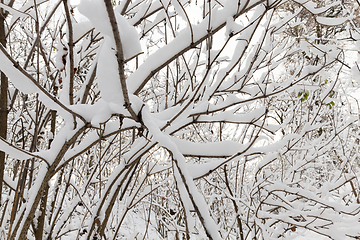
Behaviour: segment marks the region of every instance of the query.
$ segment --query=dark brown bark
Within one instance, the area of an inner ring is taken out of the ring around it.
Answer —
[[[7,95],[8,91],[8,79],[2,71],[0,76],[1,80],[0,99],[0,136],[6,139],[7,135],[7,119],[8,111],[7,107],[8,103],[8,99]],[[3,183],[5,163],[5,152],[1,151],[0,152],[0,205],[2,200],[1,195],[3,188]],[[4,48],[6,48],[5,27],[5,20],[2,9],[0,9],[0,44],[4,46]]]
[[[109,19],[112,29],[114,37],[116,48],[116,54],[118,65],[119,76],[120,78],[120,82],[124,99],[124,105],[126,109],[127,109],[134,120],[139,121],[137,114],[136,114],[131,106],[131,104],[129,98],[128,91],[126,83],[125,71],[124,66],[125,62],[124,61],[124,57],[121,39],[119,32],[118,26],[116,20],[115,14],[113,8],[112,2],[109,0],[104,0]]]
[[[73,100],[74,94],[73,96],[74,80],[74,60],[73,55],[74,57],[73,48],[74,47],[73,40],[73,29],[72,24],[69,7],[68,6],[67,0],[63,0],[64,7],[65,11],[68,28],[68,35],[69,33],[68,39],[69,55],[68,53],[69,59],[69,104],[72,105],[73,105]]]

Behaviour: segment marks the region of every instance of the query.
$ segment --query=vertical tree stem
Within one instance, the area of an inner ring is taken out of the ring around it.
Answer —
[[[73,101],[74,95],[73,97],[74,79],[74,63],[73,54],[74,56],[73,49],[73,45],[74,47],[73,40],[73,30],[71,18],[70,13],[68,6],[67,0],[63,0],[63,3],[65,11],[68,28],[68,39],[69,55],[68,53],[69,59],[69,104],[72,105],[73,105]]]
[[[0,78],[1,78],[0,103],[0,136],[6,139],[7,135],[7,119],[8,111],[7,107],[8,103],[8,99],[7,95],[8,89],[8,79],[6,75],[2,72]],[[0,206],[2,200],[1,196],[3,191],[3,183],[5,164],[5,152],[1,151],[0,152]],[[0,8],[0,44],[1,44],[6,48],[5,25],[5,18],[3,14],[3,9]],[[1,4],[2,3],[4,2],[1,0]]]

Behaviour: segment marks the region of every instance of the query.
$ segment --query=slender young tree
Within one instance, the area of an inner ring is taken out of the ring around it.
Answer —
[[[8,124],[7,126],[8,104],[8,80],[6,75],[2,72],[0,74],[1,83],[0,88],[1,88],[0,93],[0,136],[5,139],[7,138],[7,132]],[[1,7],[0,12],[0,44],[6,47],[6,30],[5,23],[6,13]],[[0,152],[0,190],[2,193],[5,165],[5,152],[1,151]],[[2,199],[0,195],[0,204]]]

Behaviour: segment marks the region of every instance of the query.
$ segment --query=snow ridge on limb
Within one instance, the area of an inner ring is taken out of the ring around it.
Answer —
[[[52,95],[45,89],[27,72],[9,55],[2,45],[0,45],[0,53],[1,69],[9,78],[12,83],[21,91],[25,93],[39,93],[39,97],[42,102],[51,109],[54,109],[64,114],[70,114],[77,117],[85,123],[86,123],[85,119],[80,115],[74,112]]]
[[[317,3],[314,2],[309,0],[293,0],[298,3],[310,12],[315,15],[317,15],[325,12],[331,8],[342,4],[342,2],[340,1],[336,1],[329,4],[324,7],[317,8]]]
[[[105,36],[107,36],[111,43],[111,47],[115,48],[115,43],[114,36],[112,30],[111,24],[108,19],[109,19],[107,12],[106,7],[103,1],[89,0],[82,0],[80,4],[77,7],[80,13],[84,15],[90,21],[93,26]],[[124,61],[127,61],[142,52],[141,45],[140,47],[139,37],[135,28],[129,23],[130,19],[129,20],[122,16],[120,14],[115,8],[114,15],[116,19],[116,24],[118,27],[118,32],[121,39],[122,49],[123,49]]]
[[[36,154],[34,154],[23,149],[17,147],[8,142],[4,139],[1,136],[0,138],[0,149],[5,152],[9,154],[11,157],[21,160],[19,159],[24,160],[34,157],[40,159],[46,163],[48,166],[49,164],[47,161],[47,160]]]
[[[128,94],[127,85],[125,79],[124,66],[126,59],[130,59],[140,53],[141,49],[137,33],[134,27],[131,26],[126,19],[113,9],[111,1],[105,1],[105,6],[102,2],[96,1],[82,1],[79,7],[80,12],[90,19],[90,20],[97,29],[105,35],[105,40],[102,46],[100,53],[97,69],[99,80],[98,79],[102,97],[108,102],[113,101],[122,105],[123,104],[127,108],[134,119],[138,119],[131,106]],[[93,13],[94,9],[96,9],[96,14]]]
[[[317,22],[323,25],[330,26],[335,26],[344,24],[346,22],[351,20],[353,18],[351,17],[343,17],[337,18],[323,17],[317,16],[316,19]]]
[[[202,22],[192,26],[194,34],[191,39],[190,29],[186,28],[178,34],[176,38],[167,45],[163,47],[148,57],[144,63],[133,73],[128,77],[129,91],[137,95],[154,74],[160,70],[165,66],[184,53],[207,39],[209,36],[214,34],[226,26],[228,16],[234,16],[235,18],[245,13],[264,2],[264,0],[250,2],[249,0],[244,5],[238,6],[237,1],[227,1],[225,6],[223,9],[215,8],[213,15],[216,11],[217,20],[211,25],[212,29],[210,33],[207,31],[208,17],[204,18]]]
[[[143,119],[145,125],[154,138],[160,145],[168,150],[171,154],[175,163],[176,167],[181,179],[177,178],[178,184],[184,184],[190,199],[196,211],[209,239],[213,239],[218,240],[222,239],[218,232],[218,228],[214,221],[211,217],[207,208],[207,204],[203,197],[199,192],[195,184],[186,167],[186,161],[184,157],[178,149],[176,145],[172,141],[169,135],[164,134],[158,127],[154,121],[147,106],[145,106],[142,111]]]

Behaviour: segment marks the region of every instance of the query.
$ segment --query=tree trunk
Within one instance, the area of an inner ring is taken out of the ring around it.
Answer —
[[[0,80],[1,78],[0,101],[0,136],[5,139],[6,139],[7,133],[7,116],[8,112],[7,105],[8,99],[7,95],[8,89],[8,79],[5,74],[1,71]],[[4,10],[0,9],[0,44],[2,44],[5,48],[6,46],[5,29],[5,20],[4,16],[3,11]],[[5,152],[0,151],[0,192],[1,194],[3,191],[3,181],[5,162]],[[2,198],[0,193],[0,204],[1,205]]]

